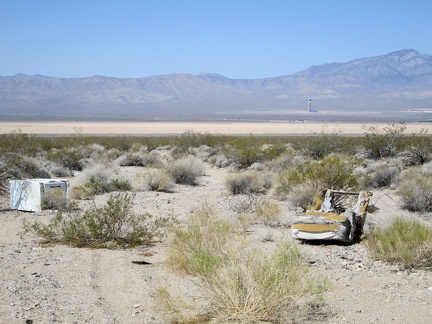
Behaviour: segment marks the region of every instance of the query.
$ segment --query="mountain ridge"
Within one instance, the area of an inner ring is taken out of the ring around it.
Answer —
[[[27,75],[20,73],[13,76],[0,76],[0,119],[17,118],[59,118],[63,117],[81,119],[92,118],[101,119],[184,120],[257,119],[261,120],[274,119],[282,120],[303,119],[342,119],[364,117],[366,110],[383,119],[424,120],[430,118],[427,112],[411,114],[410,109],[432,108],[432,55],[423,54],[413,49],[404,49],[383,55],[361,58],[342,63],[336,62],[313,66],[293,74],[259,79],[232,79],[216,73],[203,72],[195,75],[185,73],[149,76],[140,78],[117,78],[98,75],[78,78],[65,78],[40,75]],[[311,114],[306,110],[308,97],[312,99],[319,113]]]

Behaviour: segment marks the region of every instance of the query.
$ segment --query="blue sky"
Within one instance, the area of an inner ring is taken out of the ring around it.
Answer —
[[[428,0],[280,0],[46,0],[0,0],[0,76],[7,76],[20,73],[62,77],[82,77],[96,75],[119,77],[144,77],[154,75],[178,73],[198,74],[202,72],[218,73],[233,79],[250,79],[292,74],[314,65],[336,62],[344,62],[363,57],[379,55],[402,49],[413,48],[424,54],[432,54],[432,1]]]

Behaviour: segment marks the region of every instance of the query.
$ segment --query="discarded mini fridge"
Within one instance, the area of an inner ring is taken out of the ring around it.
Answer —
[[[17,210],[26,211],[38,212],[42,210],[44,196],[54,191],[58,191],[62,195],[69,201],[70,187],[69,181],[65,180],[51,179],[28,179],[24,180],[10,180],[10,207]]]

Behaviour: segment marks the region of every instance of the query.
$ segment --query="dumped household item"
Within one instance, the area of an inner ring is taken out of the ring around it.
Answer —
[[[55,191],[64,196],[69,202],[70,186],[69,181],[65,180],[51,179],[28,179],[24,180],[10,180],[10,205],[11,209],[15,209],[23,211],[30,211],[37,212],[42,210],[44,196],[54,192]]]
[[[292,232],[292,237],[296,239],[311,240],[337,240],[347,242],[358,241],[363,232],[363,228],[366,218],[367,210],[370,198],[373,194],[367,191],[353,192],[321,189],[316,193],[312,209],[293,217]],[[357,196],[356,202],[352,208],[344,208],[343,203],[350,199],[348,196]]]

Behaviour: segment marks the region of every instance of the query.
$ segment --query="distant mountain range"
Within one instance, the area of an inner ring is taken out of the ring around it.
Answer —
[[[64,78],[18,74],[14,76],[0,76],[0,120],[201,120],[279,120],[354,121],[385,121],[389,122],[408,121],[432,121],[432,56],[410,49],[377,56],[358,59],[344,63],[333,63],[315,66],[291,75],[257,79],[230,79],[219,74],[203,73],[198,75],[182,74],[163,75],[140,78],[120,78],[97,76],[78,78]],[[308,112],[308,98],[312,99],[312,112]]]

